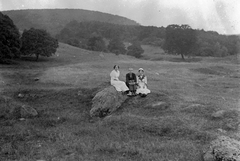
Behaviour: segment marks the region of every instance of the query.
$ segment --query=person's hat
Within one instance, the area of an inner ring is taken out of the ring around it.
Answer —
[[[139,71],[144,71],[143,68],[139,68]]]

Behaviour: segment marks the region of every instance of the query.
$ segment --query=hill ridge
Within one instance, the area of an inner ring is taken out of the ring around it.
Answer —
[[[68,9],[70,8],[62,9],[59,8],[55,9],[34,9],[14,10],[2,11],[2,13],[8,15],[14,22],[17,27],[21,30],[28,29],[32,27],[45,29],[53,35],[55,35],[68,23],[73,20],[75,20],[79,22],[86,21],[97,21],[110,23],[122,25],[139,25],[136,21],[128,19],[128,18],[122,16],[110,14],[111,13],[106,13],[98,11],[87,10],[83,9]]]

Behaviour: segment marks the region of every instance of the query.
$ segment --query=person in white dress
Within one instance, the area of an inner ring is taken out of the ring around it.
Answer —
[[[138,94],[143,97],[147,96],[148,93],[149,95],[150,91],[147,87],[147,78],[144,74],[144,72],[143,68],[139,68],[139,75],[137,77],[137,81],[138,87],[136,93],[137,94]]]
[[[122,92],[128,93],[129,89],[126,85],[125,82],[119,80],[120,73],[119,68],[120,67],[116,65],[115,64],[113,68],[115,69],[110,73],[111,81],[110,80],[112,86],[113,85],[116,89],[117,91]]]

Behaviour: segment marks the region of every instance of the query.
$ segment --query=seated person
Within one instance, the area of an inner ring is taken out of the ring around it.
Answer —
[[[111,85],[113,85],[117,91],[122,92],[127,94],[129,90],[129,89],[126,85],[124,81],[120,81],[119,78],[120,74],[119,67],[120,66],[114,65],[113,70],[110,74],[111,79],[110,83],[111,81]]]
[[[144,70],[141,68],[139,68],[139,74],[137,78],[138,90],[137,88],[136,94],[138,94],[143,97],[146,97],[147,95],[148,93],[149,95],[150,91],[147,87],[147,78],[144,74]]]
[[[133,69],[131,68],[129,68],[129,73],[126,74],[126,84],[129,89],[129,91],[130,91],[128,95],[136,95],[137,84],[137,80],[136,76],[133,72]]]

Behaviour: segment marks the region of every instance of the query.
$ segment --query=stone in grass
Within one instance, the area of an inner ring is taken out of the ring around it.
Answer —
[[[226,161],[240,161],[240,141],[236,140],[226,136],[219,136],[218,138],[211,142],[210,146],[207,151],[204,155],[204,161],[219,161],[217,160]]]
[[[212,118],[217,119],[223,118],[225,113],[225,110],[220,110],[216,112],[215,111],[212,115],[211,114]]]
[[[38,112],[33,108],[30,106],[26,105],[22,105],[21,108],[20,113],[22,118],[25,118],[34,117],[38,116]]]
[[[127,98],[128,98],[127,95],[123,94],[120,92],[116,91],[116,90],[113,86],[109,86],[96,94],[94,98],[92,100],[92,107],[90,111],[90,116],[93,117],[103,117],[113,112],[118,109]]]
[[[192,104],[186,107],[186,109],[200,108],[203,108],[205,106],[201,104]]]
[[[169,108],[170,104],[166,102],[160,101],[156,102],[155,102],[151,104],[146,106],[148,108],[152,108],[161,110],[165,110],[165,109]]]
[[[39,81],[39,78],[34,78],[34,81]]]
[[[24,98],[25,95],[21,93],[19,93],[18,96],[18,98]]]

